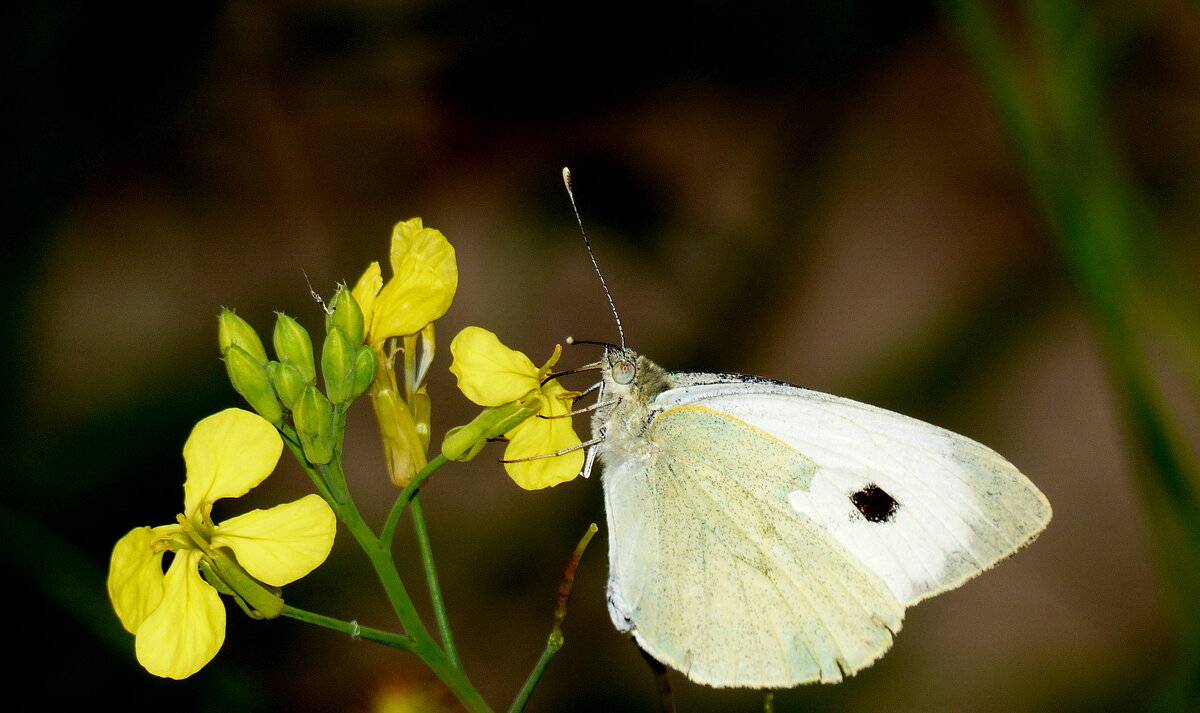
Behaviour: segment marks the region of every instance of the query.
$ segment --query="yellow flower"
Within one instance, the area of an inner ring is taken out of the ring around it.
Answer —
[[[393,276],[387,283],[383,284],[379,262],[372,262],[351,291],[362,310],[366,327],[365,342],[380,348],[388,338],[415,335],[427,325],[445,314],[456,292],[458,275],[454,249],[439,230],[424,227],[420,217],[398,223],[394,226],[390,249],[390,260]]]
[[[504,435],[510,440],[504,456],[505,466],[510,477],[521,487],[532,490],[549,487],[575,478],[582,469],[585,457],[569,417],[565,417],[579,393],[566,390],[556,379],[543,380],[562,352],[560,346],[540,370],[525,354],[505,347],[491,331],[476,327],[466,327],[451,342],[453,361],[450,370],[457,376],[459,389],[472,401],[480,406],[494,407],[522,399],[534,392],[540,396],[542,406],[538,417],[529,418]],[[577,449],[558,456],[528,460],[519,459],[545,455],[573,447]]]
[[[107,585],[110,599],[124,627],[136,637],[135,649],[138,660],[151,674],[180,680],[195,673],[214,657],[224,640],[225,611],[216,589],[201,576],[201,566],[212,567],[215,559],[228,560],[218,548],[231,549],[242,569],[268,586],[283,586],[309,573],[325,560],[331,550],[336,527],[335,517],[326,502],[314,494],[265,510],[255,510],[214,525],[211,519],[212,504],[221,498],[241,496],[264,480],[276,466],[283,446],[276,429],[261,416],[233,407],[198,422],[182,449],[188,473],[184,485],[184,509],[176,524],[134,528],[117,542],[112,554]],[[163,554],[169,551],[175,554],[165,574],[162,567]]]
[[[378,262],[372,262],[351,291],[364,314],[365,342],[376,350],[377,372],[369,391],[382,438],[391,481],[402,488],[425,463],[430,433],[429,400],[423,385],[433,354],[434,339],[432,322],[445,314],[456,292],[458,275],[454,249],[439,230],[424,227],[420,217],[395,224],[391,241],[390,259],[393,275],[385,285]],[[402,378],[397,379],[395,360],[397,353],[403,353]],[[394,338],[400,344],[388,346]]]

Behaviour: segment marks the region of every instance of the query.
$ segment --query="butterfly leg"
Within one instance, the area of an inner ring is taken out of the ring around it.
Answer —
[[[663,713],[676,713],[675,701],[667,667],[662,663],[655,659],[639,646],[634,641],[635,645],[653,673],[659,690]]]

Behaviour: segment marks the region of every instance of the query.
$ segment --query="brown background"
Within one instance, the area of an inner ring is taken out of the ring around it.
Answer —
[[[1041,540],[992,573],[912,610],[891,654],[847,683],[780,693],[777,711],[1126,711],[1152,698],[1175,651],[1123,425],[1094,335],[979,77],[938,8],[919,3],[618,3],[595,7],[543,2],[308,2],[114,6],[58,2],[14,6],[7,57],[11,66],[9,319],[5,573],[16,663],[11,696],[44,710],[102,702],[131,710],[372,711],[380,690],[437,689],[411,656],[288,621],[251,622],[231,608],[227,645],[205,671],[185,682],[160,681],[141,671],[102,594],[110,545],[133,525],[169,523],[180,506],[181,446],[195,420],[237,401],[216,354],[215,312],[229,305],[266,333],[278,309],[320,329],[306,280],[326,295],[384,254],[392,223],[418,214],[456,245],[461,281],[455,305],[439,324],[440,352],[432,380],[435,437],[474,414],[447,372],[449,339],[464,325],[484,325],[540,363],[565,336],[614,340],[615,330],[558,178],[563,164],[574,169],[577,197],[632,345],[670,369],[743,371],[870,401],[973,436],[1008,456],[1046,492],[1056,513]],[[543,647],[562,564],[588,521],[604,522],[598,480],[527,494],[504,477],[492,446],[474,464],[447,467],[428,485],[426,507],[450,614],[468,670],[492,705],[504,708]],[[1100,16],[1127,39],[1114,63],[1109,115],[1124,156],[1149,195],[1173,252],[1194,277],[1200,212],[1200,24],[1195,3],[1151,2]],[[657,710],[652,680],[631,645],[614,633],[604,609],[604,529],[584,558],[567,622],[566,640],[528,711]],[[327,565],[286,592],[295,605],[389,629],[393,621],[353,541],[343,535]],[[347,459],[352,488],[375,523],[392,501],[368,408],[353,413]],[[682,711],[758,710],[756,694],[705,689],[676,680]],[[274,504],[307,491],[304,476],[290,465],[225,513]],[[415,591],[423,591],[406,527],[398,555]],[[588,362],[595,351],[568,348],[563,364]],[[1017,13],[1005,13],[1010,38],[1025,38]]]

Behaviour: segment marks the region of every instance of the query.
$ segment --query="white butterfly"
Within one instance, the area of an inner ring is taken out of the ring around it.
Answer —
[[[1021,548],[1045,528],[1052,514],[1048,500],[1010,462],[973,440],[905,416],[843,398],[748,376],[668,372],[629,349],[608,346],[600,365],[603,375],[585,476],[598,456],[602,464],[611,557],[607,607],[617,629],[630,633],[648,654],[699,683],[721,687],[783,688],[814,681],[835,682],[870,665],[888,650],[908,606],[957,586]]]
[[[1007,460],[973,440],[908,417],[854,401],[752,376],[669,372],[625,347],[621,322],[575,205],[569,169],[562,175],[587,248],[621,334],[621,346],[605,345],[600,392],[594,412],[583,476],[589,476],[597,456],[602,463],[610,552],[608,608],[616,628],[632,635],[646,653],[696,682],[719,687],[785,688],[812,681],[835,682],[870,665],[887,651],[909,605],[956,587],[1031,542],[1048,524],[1052,509],[1043,494]]]

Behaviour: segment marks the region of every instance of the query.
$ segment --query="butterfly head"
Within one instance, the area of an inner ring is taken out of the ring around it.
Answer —
[[[647,408],[651,400],[660,392],[670,387],[670,380],[667,372],[650,360],[629,349],[622,347],[611,346],[606,349],[601,362],[603,389],[602,401],[612,400],[616,411]]]
[[[656,395],[671,386],[669,376],[663,369],[648,359],[625,347],[607,345],[599,364],[602,376],[600,391],[592,418],[592,433],[596,447],[589,451],[584,473],[589,475],[595,456],[612,467],[612,458],[640,452],[644,445],[639,439],[650,422],[653,411],[652,403]]]

